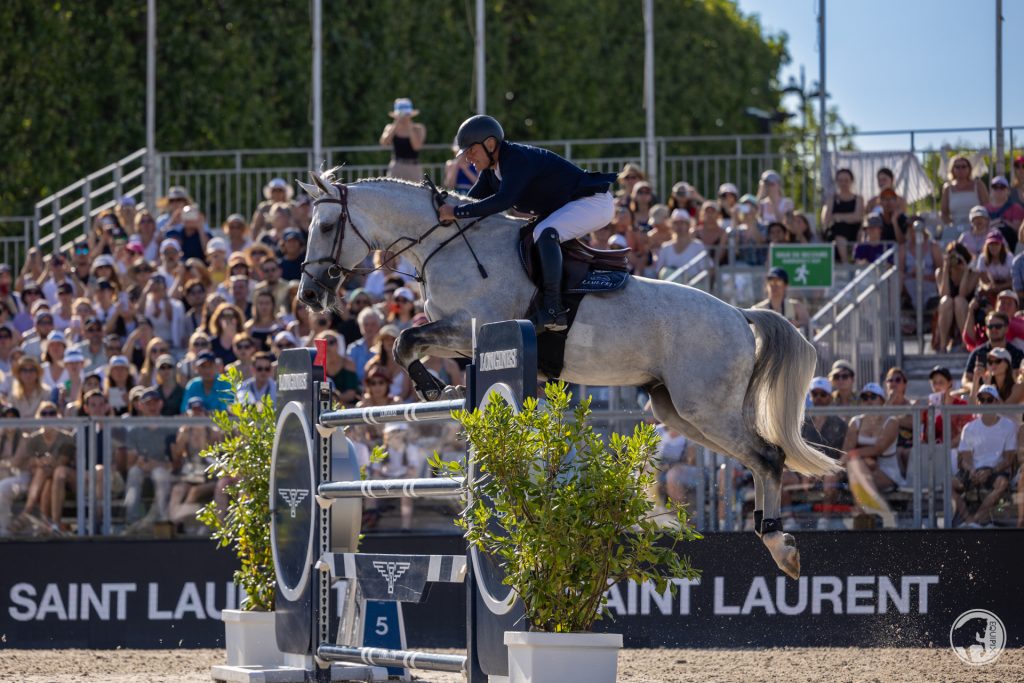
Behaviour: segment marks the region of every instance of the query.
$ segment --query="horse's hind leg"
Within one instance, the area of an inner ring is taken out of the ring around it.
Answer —
[[[798,578],[800,573],[800,556],[793,536],[783,532],[780,518],[781,500],[781,475],[785,456],[777,447],[768,444],[738,421],[731,422],[731,431],[726,431],[720,418],[696,416],[692,422],[678,413],[667,389],[663,385],[649,389],[654,417],[690,438],[718,452],[729,455],[747,466],[753,474],[755,492],[754,531],[760,537],[779,567],[792,578]],[[698,428],[695,424],[718,425],[719,429],[712,433]]]

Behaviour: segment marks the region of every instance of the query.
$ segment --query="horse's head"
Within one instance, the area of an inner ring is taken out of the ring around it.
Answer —
[[[348,199],[348,188],[343,184],[335,182],[331,170],[321,175],[311,172],[312,184],[298,183],[313,199],[314,208],[311,218],[307,246],[306,258],[303,264],[298,297],[299,301],[318,311],[326,310],[334,304],[338,287],[344,277],[348,277],[373,249],[352,221]]]

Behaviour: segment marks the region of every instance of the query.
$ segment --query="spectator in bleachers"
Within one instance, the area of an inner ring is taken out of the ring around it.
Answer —
[[[383,447],[387,454],[383,461],[371,465],[371,478],[380,479],[415,478],[424,476],[424,470],[427,456],[409,436],[410,426],[403,423],[391,423],[384,428]],[[411,530],[413,515],[413,500],[410,496],[401,499],[400,512],[401,528],[404,532]]]
[[[418,183],[422,179],[423,171],[419,158],[419,154],[425,142],[427,133],[425,125],[412,121],[419,113],[409,98],[398,98],[394,100],[393,110],[387,114],[394,120],[383,129],[379,142],[380,146],[391,146],[392,154],[387,171],[387,176]]]
[[[183,348],[185,340],[182,336],[185,310],[181,301],[170,296],[167,279],[159,273],[153,273],[142,293],[142,301],[141,312],[151,324],[153,335],[167,341],[171,348],[175,350]]]
[[[881,239],[887,242],[896,242],[901,244],[905,241],[908,222],[908,218],[902,211],[900,198],[893,188],[885,188],[880,194],[881,210],[879,214],[882,220],[882,230]]]
[[[66,284],[73,287],[75,283],[73,278],[69,274],[67,261],[63,255],[59,254],[54,254],[47,257],[47,273],[45,279],[40,282],[41,288],[44,296],[51,306],[56,306],[58,303],[58,287],[63,284]]]
[[[1012,287],[1012,257],[1001,233],[997,230],[991,230],[986,238],[981,251],[971,268],[979,275],[975,299],[980,297],[992,304],[998,292]]]
[[[857,265],[867,265],[876,262],[890,246],[883,241],[883,220],[880,215],[874,214],[867,218],[863,234],[863,239],[854,246],[852,258]]]
[[[334,327],[350,344],[354,341],[359,339],[362,335],[357,322],[359,313],[367,307],[372,307],[373,303],[368,293],[360,287],[349,292],[340,289],[339,295],[344,297],[340,304],[334,311],[336,320]]]
[[[301,265],[305,256],[305,239],[302,231],[297,228],[289,228],[284,231],[280,246],[281,256],[278,260],[281,270],[281,277],[286,280],[298,280],[301,276]]]
[[[886,405],[893,406],[912,406],[916,403],[906,396],[908,385],[908,378],[900,367],[892,367],[886,372],[884,385],[887,396]],[[914,415],[907,413],[897,416],[898,424],[897,453],[902,471],[907,472],[909,458],[913,444],[913,425]]]
[[[54,320],[51,312],[47,309],[41,309],[34,315],[35,321],[34,326],[31,330],[26,332],[23,337],[21,348],[26,354],[35,358],[40,358],[42,354],[42,350],[43,342],[54,329]]]
[[[270,341],[276,333],[283,329],[276,314],[277,307],[273,295],[269,289],[257,290],[253,298],[252,313],[251,318],[245,322],[244,329],[254,341],[259,351],[266,351],[270,350]]]
[[[264,200],[258,204],[254,212],[251,222],[252,234],[258,236],[270,222],[270,211],[275,204],[290,203],[294,195],[294,190],[290,183],[282,178],[273,178],[262,189]]]
[[[720,224],[727,229],[731,226],[734,212],[739,202],[740,193],[736,185],[730,182],[726,182],[719,185],[717,196],[720,212]]]
[[[616,202],[621,206],[628,206],[633,194],[633,188],[639,182],[647,180],[646,175],[638,165],[631,163],[626,163],[620,172],[617,177],[620,188],[616,193]]]
[[[327,347],[325,371],[327,376],[333,383],[335,400],[348,407],[354,406],[361,394],[361,388],[354,361],[345,354],[345,340],[340,334],[332,330],[325,330],[316,334],[314,339],[322,339],[326,341]]]
[[[54,319],[55,328],[63,332],[68,329],[74,316],[74,288],[69,284],[65,282],[57,286],[57,304],[50,309]]]
[[[765,246],[767,242],[766,233],[758,223],[758,205],[757,198],[751,194],[744,194],[733,211],[730,234],[736,243],[737,253],[737,260],[748,265],[763,265],[767,257],[767,250]]]
[[[178,287],[180,282],[187,280],[184,276],[184,266],[182,262],[182,249],[178,241],[170,238],[162,240],[160,247],[160,263],[158,267],[157,272],[164,276],[166,282],[171,283],[171,289]]]
[[[810,321],[810,316],[805,304],[799,299],[788,297],[789,276],[786,270],[777,267],[769,270],[765,282],[767,298],[754,305],[752,308],[772,310],[783,316],[798,329],[802,330],[806,329]]]
[[[273,339],[271,351],[275,356],[279,356],[282,351],[291,348],[295,348],[299,346],[298,340],[292,332],[286,330],[278,333]]]
[[[21,453],[14,460],[31,473],[26,489],[27,499],[19,519],[24,529],[26,521],[30,521],[38,528],[47,532],[58,531],[62,511],[51,504],[51,495],[55,470],[61,467],[75,466],[75,442],[72,436],[65,431],[54,427],[41,427],[28,434],[20,442]],[[57,407],[49,401],[43,401],[34,415],[35,419],[56,418],[58,414]],[[10,513],[10,501],[4,499],[0,504],[0,516]],[[12,487],[11,493],[18,495],[20,487]],[[65,487],[65,480],[61,480],[61,487]]]
[[[220,291],[226,295],[226,291],[223,286],[217,287],[206,265],[201,258],[190,258],[185,260],[175,283],[176,286],[174,290],[177,296],[180,296],[181,286],[186,282],[193,280],[199,281],[203,285],[207,292],[216,291]]]
[[[293,222],[290,204],[279,203],[272,206],[268,216],[269,222],[262,233],[257,235],[257,242],[271,251],[273,257],[274,252],[278,252],[285,237],[285,232],[290,229],[296,229]]]
[[[229,282],[228,301],[241,311],[245,320],[251,318],[252,311],[251,300],[252,302],[250,287],[251,281],[246,275],[237,275],[231,277]]]
[[[128,395],[130,391],[136,384],[136,380],[132,373],[129,359],[122,355],[112,355],[104,372],[105,377],[104,392],[114,415],[122,415],[127,413],[129,408]]]
[[[970,390],[970,401],[975,404],[979,396],[980,387],[985,385],[994,387],[998,390],[1000,402],[1008,404],[1018,404],[1024,401],[1024,385],[1016,380],[1016,374],[1011,368],[1012,358],[1007,348],[996,348],[989,350],[985,365],[979,362],[975,364]]]
[[[170,186],[166,197],[158,200],[157,206],[162,208],[163,212],[157,218],[157,227],[160,235],[165,234],[170,228],[181,224],[181,215],[186,206],[194,204],[193,200],[186,189],[181,186]]]
[[[367,374],[370,368],[379,366],[384,369],[391,381],[389,393],[398,398],[402,403],[413,399],[414,395],[412,386],[406,374],[393,356],[394,344],[400,332],[394,325],[384,325],[378,334],[377,340],[372,349],[373,354],[367,364]]]
[[[973,350],[968,358],[962,379],[962,386],[967,390],[971,389],[976,365],[981,358],[983,366],[994,348],[1005,348],[1010,353],[1012,370],[1016,373],[1024,359],[1024,351],[1019,350],[1016,346],[1008,345],[1007,336],[1009,316],[999,311],[990,311],[985,318],[986,330],[988,337],[988,341]]]
[[[93,316],[85,319],[83,340],[77,347],[86,358],[86,372],[105,367],[107,360],[106,347],[104,343],[102,323],[98,318]]]
[[[863,197],[853,190],[854,177],[851,170],[843,168],[836,171],[835,178],[835,193],[826,200],[821,212],[821,222],[824,240],[834,242],[841,262],[845,262],[850,251],[850,245],[857,243],[865,210]]]
[[[147,521],[168,519],[168,505],[172,480],[171,470],[176,467],[172,460],[170,445],[175,439],[178,431],[175,427],[146,425],[142,427],[130,427],[126,438],[127,458],[127,472],[124,502],[127,523],[132,524],[142,519],[141,502],[143,484],[147,478],[152,481],[155,490],[153,504],[146,516]],[[163,397],[158,387],[150,387],[142,390],[138,405],[142,417],[150,419],[160,417],[163,403]]]
[[[27,251],[24,263],[14,286],[15,289],[24,293],[25,288],[31,283],[35,286],[45,278],[45,267],[42,253],[37,246],[31,246]]]
[[[174,358],[168,354],[160,355],[155,364],[155,371],[152,382],[160,392],[162,401],[161,415],[167,417],[177,416],[181,414],[180,410],[185,389],[178,383]]]
[[[783,195],[781,176],[775,170],[766,170],[761,175],[758,188],[759,212],[759,222],[766,224],[774,222],[784,223],[787,227],[791,224],[794,205],[791,199]]]
[[[161,239],[156,227],[156,220],[148,210],[142,210],[137,213],[134,224],[135,228],[135,233],[132,239],[142,246],[142,256],[145,261],[149,263],[155,263],[159,257],[159,247]]]
[[[817,241],[811,226],[810,221],[805,213],[797,211],[793,215],[793,220],[789,228],[790,238],[790,242],[803,244]]]
[[[898,267],[902,277],[902,290],[909,296],[915,311],[919,305],[917,287],[918,268],[916,262],[919,253],[921,260],[920,268],[922,305],[934,299],[938,298],[937,280],[938,266],[942,263],[942,250],[933,240],[923,221],[916,216],[910,221],[911,227],[904,242],[899,245],[897,253]]]
[[[43,300],[42,290],[36,282],[29,279],[24,286],[20,294],[21,305],[11,320],[12,323],[19,333],[23,334],[29,331],[35,324],[34,317],[31,311],[32,306],[37,302]]]
[[[965,156],[955,156],[950,163],[949,179],[942,188],[940,207],[940,214],[943,224],[952,228],[955,234],[964,233],[973,222],[975,212],[972,208],[979,207],[985,212],[986,224],[988,215],[984,208],[988,201],[988,193],[983,182],[979,179],[971,179],[972,165]]]
[[[992,508],[1008,490],[1010,474],[1017,457],[1017,425],[1003,415],[984,413],[964,427],[958,451],[958,471],[952,482],[955,513],[954,526],[975,527],[992,525]],[[998,404],[1002,402],[997,388],[991,385],[984,385],[977,390],[977,400],[980,405]],[[966,493],[977,491],[977,496],[980,502],[972,514],[966,500]]]
[[[843,444],[848,427],[847,422],[839,416],[831,415],[808,414],[802,426],[802,435],[804,439],[818,446],[827,455],[837,460],[841,457]],[[832,405],[832,383],[825,377],[814,377],[811,383],[810,392],[812,406],[816,408],[823,408]]]
[[[690,230],[690,223],[689,216],[684,209],[674,209],[671,216],[671,224],[674,235],[673,239],[663,245],[659,251],[654,264],[660,278],[666,277],[677,269],[686,266],[696,259],[700,259],[693,266],[684,273],[682,281],[690,280],[700,272],[713,267],[713,263],[708,255],[703,243],[694,240]]]
[[[832,364],[828,378],[832,386],[832,397],[834,405],[843,406],[859,405],[860,401],[858,396],[854,391],[855,383],[855,371],[851,362],[840,358]]]
[[[128,358],[132,366],[139,368],[146,362],[146,349],[151,341],[155,338],[151,322],[145,316],[136,316],[134,328],[121,346],[120,353]],[[165,347],[166,343],[161,340]]]
[[[166,230],[165,236],[178,242],[182,250],[182,255],[184,259],[194,258],[203,259],[207,243],[211,236],[205,225],[204,216],[196,205],[188,205],[181,213],[181,225]]]
[[[1016,202],[1011,196],[1010,187],[1005,177],[997,176],[990,182],[990,203],[985,206],[993,223],[1000,222],[1008,228],[1011,235],[1017,236],[1024,220],[1024,205]],[[1012,252],[1016,246],[1016,239],[1008,243]]]
[[[1024,351],[1024,317],[1016,315],[1020,311],[1019,299],[1016,293],[1009,288],[1000,292],[996,298],[995,310],[1006,314],[1009,320],[1007,339],[1008,343]],[[968,308],[968,314],[962,333],[962,340],[967,350],[972,351],[988,339],[983,316],[981,322],[978,321],[978,303],[982,300],[976,297],[972,301]]]
[[[378,335],[383,323],[381,316],[370,306],[361,309],[357,321],[362,337],[356,341],[350,343],[347,349],[347,353],[355,365],[355,371],[360,382],[364,381],[367,365],[373,354],[372,348],[376,344]]]
[[[317,337],[320,333],[332,329],[333,325],[332,323],[333,313],[329,311],[318,313],[309,312],[310,333],[306,336],[298,339],[303,346],[312,346],[312,340]]]
[[[0,325],[0,373],[9,374],[11,371],[11,355],[16,346],[15,341],[15,331],[12,324],[8,322]]]
[[[699,214],[700,208],[705,201],[705,199],[693,186],[686,182],[681,181],[674,184],[672,188],[672,194],[666,204],[672,210],[679,208],[685,209],[691,216],[695,216]]]
[[[257,350],[255,342],[249,334],[243,331],[235,334],[232,344],[232,347],[236,360],[225,367],[227,368],[233,368],[238,370],[244,379],[249,379],[253,377],[253,357]]]
[[[220,285],[229,279],[228,252],[229,251],[226,240],[222,237],[211,237],[206,244],[205,252],[206,266],[210,280],[213,285]]]
[[[287,311],[293,301],[288,298],[289,290],[289,282],[283,279],[280,266],[275,259],[268,259],[261,262],[257,269],[262,276],[262,281],[256,286],[256,291],[263,289],[270,291],[279,307]]]
[[[242,214],[236,213],[229,215],[222,225],[222,231],[226,238],[227,254],[229,258],[237,253],[244,254],[245,250],[252,244],[249,233],[249,226]]]
[[[233,349],[233,344],[235,336],[242,328],[244,317],[240,309],[236,306],[226,302],[218,305],[210,319],[208,330],[210,334],[211,351],[225,366],[238,359]],[[207,405],[208,409],[214,410]]]
[[[865,212],[871,212],[881,206],[881,193],[887,189],[893,189],[895,192],[895,180],[893,171],[886,167],[881,167],[876,174],[876,181],[879,193],[869,199],[865,205]],[[904,197],[897,194],[897,203],[899,212],[904,213],[907,211],[907,203]]]
[[[202,326],[203,318],[203,310],[208,289],[200,280],[189,279],[183,283],[181,290],[183,294],[183,304],[184,312],[180,321],[180,327],[177,333],[178,339],[185,343],[196,330]]]
[[[946,245],[944,257],[937,273],[937,288],[940,299],[939,305],[935,349],[941,353],[949,352],[951,340],[957,346],[956,341],[968,315],[968,300],[974,297],[974,276],[969,267],[974,257],[965,246],[958,242],[952,242]]]
[[[253,375],[243,382],[237,397],[238,401],[255,403],[261,400],[268,395],[272,401],[276,401],[276,382],[273,377],[274,361],[273,355],[268,352],[261,351],[254,354],[252,362]]]
[[[114,252],[114,241],[117,236],[127,236],[113,211],[103,211],[95,217],[92,224],[92,229],[86,237],[86,242],[89,248],[90,255],[95,259],[99,255],[112,256]]]
[[[133,362],[139,369],[139,383],[145,386],[150,386],[156,383],[157,365],[160,357],[170,354],[170,347],[161,337],[152,337],[146,344],[141,362],[137,363]]]
[[[694,239],[703,244],[712,262],[717,265],[725,264],[728,259],[728,233],[719,223],[719,212],[717,203],[713,201],[705,201],[701,208],[700,219],[692,231]]]
[[[197,376],[190,380],[186,386],[181,406],[182,413],[188,409],[190,399],[197,397],[201,398],[208,413],[223,409],[231,399],[230,386],[227,381],[219,377],[220,369],[217,356],[209,350],[198,353],[193,363]]]
[[[401,287],[396,289],[392,297],[392,302],[386,320],[386,324],[394,325],[400,331],[408,328],[412,326],[412,320],[416,313],[416,299],[415,295],[409,287]]]
[[[792,243],[792,234],[787,226],[783,223],[775,221],[766,226],[766,239],[768,244],[787,244]]]
[[[883,494],[889,493],[906,484],[905,476],[897,455],[897,441],[899,433],[899,420],[897,416],[873,414],[862,414],[851,418],[844,445],[845,457],[840,461],[845,464],[848,460],[858,459],[862,461],[872,475],[875,486]],[[860,405],[867,407],[882,407],[886,401],[885,391],[876,383],[872,382],[865,385],[860,394]]]
[[[41,367],[42,373],[41,381],[44,387],[49,391],[62,387],[70,378],[64,363],[64,358],[67,346],[64,334],[58,330],[53,330],[48,335],[42,351],[43,362]]]
[[[652,186],[646,181],[639,181],[633,186],[628,205],[632,218],[632,227],[644,231],[649,228],[650,209],[656,203]]]
[[[14,501],[25,495],[32,476],[28,466],[30,454],[19,447],[24,435],[20,428],[0,426],[0,537],[8,536],[12,532],[11,526]],[[16,419],[21,416],[13,406],[6,406],[2,411],[2,417]]]
[[[35,415],[41,403],[48,397],[49,393],[42,383],[42,368],[36,357],[29,355],[23,355],[14,364],[9,404],[17,409],[20,415]]]

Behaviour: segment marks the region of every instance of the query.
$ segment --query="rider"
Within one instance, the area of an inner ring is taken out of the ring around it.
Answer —
[[[475,115],[461,124],[455,139],[460,152],[481,172],[468,196],[482,201],[455,206],[441,205],[438,218],[443,222],[459,219],[488,216],[512,208],[522,212],[545,217],[536,224],[533,234],[538,250],[542,277],[543,302],[539,309],[538,327],[542,330],[561,331],[567,329],[567,311],[562,307],[560,293],[562,262],[560,243],[589,233],[610,224],[614,215],[614,200],[609,191],[615,174],[587,172],[549,150],[507,141],[500,123],[489,115]]]

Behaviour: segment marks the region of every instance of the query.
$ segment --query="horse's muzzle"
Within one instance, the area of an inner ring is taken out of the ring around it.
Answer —
[[[300,284],[298,292],[298,298],[299,302],[318,312],[322,312],[329,307],[334,296],[333,291],[325,287],[323,283],[314,279],[308,275],[303,274],[300,280]]]

